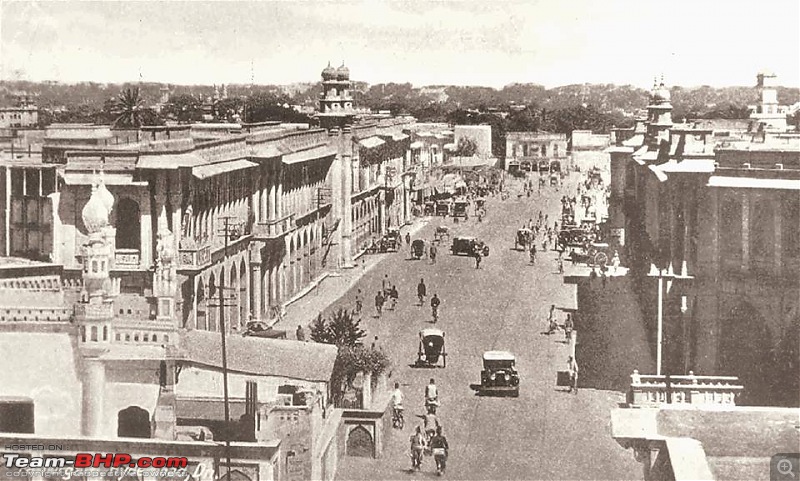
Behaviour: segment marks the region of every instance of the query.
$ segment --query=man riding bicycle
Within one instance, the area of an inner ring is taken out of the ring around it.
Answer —
[[[435,293],[431,299],[430,303],[432,310],[432,314],[434,324],[438,319],[438,309],[441,302],[437,295]]]

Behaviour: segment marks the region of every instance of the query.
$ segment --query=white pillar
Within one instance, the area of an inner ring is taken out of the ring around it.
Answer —
[[[102,423],[106,419],[104,415],[103,410],[105,399],[105,387],[106,377],[104,364],[97,359],[83,358],[83,365],[82,408],[82,435],[90,437],[102,437]]]

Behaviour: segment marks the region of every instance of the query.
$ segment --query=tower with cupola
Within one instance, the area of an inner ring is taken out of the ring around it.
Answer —
[[[352,124],[355,114],[351,86],[349,69],[343,64],[338,68],[334,68],[330,64],[321,72],[323,91],[320,95],[318,119],[322,128],[330,129],[336,127],[342,129],[345,125]]]
[[[750,118],[754,123],[754,130],[759,129],[770,131],[781,132],[786,131],[787,127],[787,109],[778,104],[776,75],[773,72],[760,72],[757,76],[757,88],[760,95],[760,103],[750,107],[751,111]]]
[[[669,130],[673,127],[671,97],[669,89],[665,85],[663,75],[659,84],[655,79],[653,88],[651,92],[650,101],[647,107],[646,136],[646,143],[651,146],[656,147],[660,144],[662,140],[669,141]]]

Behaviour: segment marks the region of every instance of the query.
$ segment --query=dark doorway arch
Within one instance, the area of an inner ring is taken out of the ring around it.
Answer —
[[[374,457],[374,442],[371,434],[364,426],[358,425],[350,431],[347,439],[346,448],[346,453],[348,456],[367,457]]]
[[[759,311],[747,301],[741,301],[728,312],[721,325],[721,333],[720,352],[718,366],[722,374],[727,375],[738,376],[741,383],[745,388],[739,403],[746,405],[761,405],[765,403],[769,389],[770,369],[769,356],[771,344],[770,335],[765,320]]]
[[[122,198],[119,202],[116,214],[116,247],[119,249],[130,249],[139,250],[141,246],[140,208],[137,202],[129,198]]]
[[[130,406],[118,412],[118,430],[117,434],[119,437],[142,438],[151,438],[151,430],[150,417],[148,411],[136,406]]]

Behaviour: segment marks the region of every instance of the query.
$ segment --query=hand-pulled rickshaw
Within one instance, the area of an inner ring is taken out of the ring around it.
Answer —
[[[522,250],[526,250],[527,246],[529,246],[533,241],[533,233],[530,229],[522,228],[517,231],[515,239],[515,250],[518,250],[517,247],[521,247]]]
[[[418,260],[423,256],[425,249],[425,242],[421,239],[417,239],[412,242],[411,247],[412,257]]]
[[[445,333],[438,329],[428,328],[420,331],[419,336],[419,341],[418,358],[416,364],[417,367],[437,367],[441,360],[442,367],[446,367]]]
[[[438,201],[436,204],[436,216],[442,216],[446,217],[450,215],[451,209],[451,201]]]
[[[475,199],[475,211],[476,215],[481,211],[485,212],[486,205],[485,207],[486,202],[485,198],[480,197]]]
[[[585,247],[579,252],[573,250],[570,254],[570,260],[574,263],[584,263],[588,266],[602,267],[608,265],[608,255],[606,251],[609,249],[609,245],[605,243],[592,242],[594,243],[587,243],[587,247]]]

